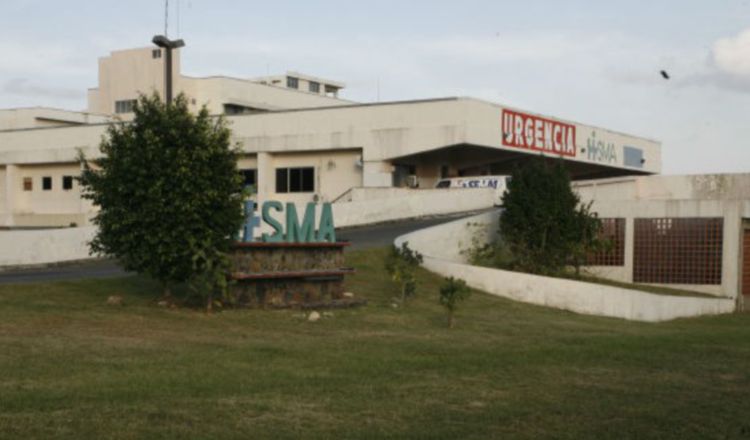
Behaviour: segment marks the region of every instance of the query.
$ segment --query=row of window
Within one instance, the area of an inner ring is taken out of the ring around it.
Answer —
[[[287,77],[287,87],[293,89],[299,89],[299,79],[295,77]],[[319,94],[321,85],[319,82],[309,81],[308,86],[309,92]]]
[[[49,176],[45,176],[41,178],[41,186],[43,191],[49,191],[53,189],[53,178]],[[63,190],[70,190],[73,188],[74,176],[62,176],[61,182]],[[23,177],[23,191],[33,191],[34,181],[32,177]]]
[[[303,167],[299,168],[276,168],[276,193],[302,193],[315,191],[315,171],[313,167]],[[243,186],[253,186],[257,185],[257,169],[244,169],[240,171],[243,181]],[[62,176],[61,181],[63,191],[73,189],[74,176]],[[45,191],[53,190],[53,178],[49,176],[45,176],[41,178],[41,188]],[[23,180],[23,191],[33,191],[34,185],[34,181],[32,177],[25,177]]]
[[[295,168],[277,168],[275,172],[276,182],[276,193],[308,193],[315,192],[315,171],[314,167],[297,167]],[[243,181],[243,186],[257,186],[257,170],[253,169],[244,169],[240,171]]]
[[[315,171],[313,167],[303,167],[299,168],[276,168],[276,193],[302,193],[315,191]],[[243,181],[243,186],[253,186],[257,185],[257,170],[253,169],[244,169],[240,171]],[[62,176],[61,181],[63,191],[73,189],[74,176]],[[48,191],[53,189],[53,178],[49,176],[45,176],[41,178],[41,186],[43,191]],[[33,191],[34,185],[34,181],[32,177],[25,177],[23,180],[23,191]]]

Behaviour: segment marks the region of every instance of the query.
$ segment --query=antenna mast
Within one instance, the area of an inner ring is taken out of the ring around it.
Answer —
[[[165,12],[164,31],[164,35],[167,36],[168,36],[168,16],[169,4],[169,0],[165,0]]]

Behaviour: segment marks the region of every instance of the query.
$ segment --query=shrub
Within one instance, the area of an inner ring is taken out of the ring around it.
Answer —
[[[595,214],[590,211],[590,205],[582,205],[578,196],[571,187],[569,176],[561,159],[553,163],[542,158],[537,158],[516,169],[513,173],[503,200],[504,211],[500,220],[500,234],[508,245],[515,268],[526,272],[550,275],[558,275],[569,263],[579,267],[585,257],[591,250],[596,239],[596,234],[601,226]]]
[[[416,286],[415,269],[422,263],[423,258],[420,253],[409,248],[408,242],[404,242],[400,248],[392,245],[384,264],[387,271],[393,281],[399,284],[401,293],[401,303],[405,304],[406,299],[415,295],[416,291]]]
[[[84,196],[100,208],[94,220],[99,230],[91,245],[92,252],[117,258],[126,270],[147,274],[163,284],[165,297],[170,297],[170,285],[185,282],[202,293],[210,309],[215,294],[226,294],[227,255],[232,239],[242,224],[242,184],[237,168],[237,150],[230,146],[230,132],[224,119],[210,117],[205,106],[196,116],[189,112],[187,98],[181,95],[171,104],[163,103],[156,93],[150,97],[141,96],[134,108],[135,117],[131,122],[111,123],[100,145],[101,157],[89,163],[81,152],[83,172],[80,178]]]
[[[469,298],[471,294],[471,290],[463,280],[457,279],[451,277],[446,279],[439,292],[439,302],[448,311],[449,322],[448,324],[449,328],[454,328],[455,318],[454,316],[459,304]]]

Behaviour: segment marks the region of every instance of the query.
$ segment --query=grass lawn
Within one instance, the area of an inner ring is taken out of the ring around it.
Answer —
[[[458,311],[456,328],[448,331],[444,314],[437,304],[438,277],[421,271],[418,297],[406,309],[391,309],[390,300],[397,290],[385,277],[381,263],[384,251],[350,252],[348,261],[360,271],[348,281],[350,290],[371,300],[369,307],[338,312],[315,323],[306,322],[297,311],[231,311],[209,316],[194,310],[156,308],[152,301],[159,291],[156,285],[139,277],[17,286],[0,286],[0,438],[140,439],[153,438],[255,439],[260,438],[453,438],[612,438],[623,439],[750,438],[750,314],[683,320],[662,324],[647,324],[583,316],[514,302],[477,293]],[[104,304],[111,294],[123,294],[126,304],[120,308]]]

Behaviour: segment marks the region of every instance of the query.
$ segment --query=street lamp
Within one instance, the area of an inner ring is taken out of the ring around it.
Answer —
[[[172,72],[173,68],[172,61],[172,50],[185,46],[183,39],[171,40],[163,35],[157,35],[153,37],[152,42],[160,48],[164,48],[166,53],[165,60],[165,96],[167,104],[171,104],[173,97],[173,81]]]

